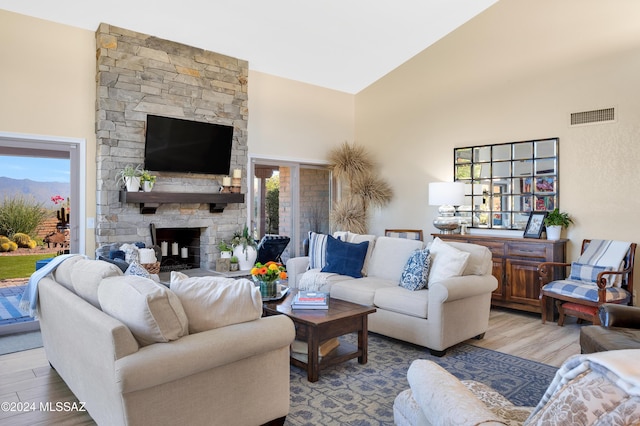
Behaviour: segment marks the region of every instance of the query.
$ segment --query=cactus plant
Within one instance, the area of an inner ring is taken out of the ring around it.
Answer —
[[[17,250],[18,247],[16,243],[12,241],[5,237],[0,237],[4,239],[0,239],[0,252],[8,252]]]
[[[19,246],[17,247],[29,247],[30,242],[32,238],[28,235],[24,233],[15,233],[12,238],[14,242]]]

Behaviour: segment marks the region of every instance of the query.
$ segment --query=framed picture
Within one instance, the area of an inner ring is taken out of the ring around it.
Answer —
[[[540,238],[542,231],[544,227],[544,220],[548,212],[544,211],[545,212],[532,212],[529,217],[524,233],[524,238]]]

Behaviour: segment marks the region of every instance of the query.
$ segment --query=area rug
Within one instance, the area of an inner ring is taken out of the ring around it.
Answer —
[[[42,339],[40,331],[22,333],[14,334],[4,336],[0,336],[0,355],[23,351],[38,348],[43,346]]]
[[[406,375],[411,362],[416,359],[426,359],[433,360],[460,379],[471,379],[482,382],[492,387],[518,406],[535,406],[552,380],[557,368],[517,357],[467,344],[461,344],[449,349],[444,357],[439,358],[430,355],[426,349],[375,334],[369,333],[368,364],[362,365],[353,360],[321,371],[319,382],[308,383],[305,370],[291,366],[291,401],[290,410],[285,425],[349,425],[356,426],[393,425],[393,401],[400,392],[409,388]],[[341,338],[355,344],[355,335],[349,335]]]
[[[23,292],[27,285],[22,286],[13,286],[2,288],[0,288],[0,326],[13,324],[23,322],[33,321],[35,319],[26,314],[19,309],[19,303]]]

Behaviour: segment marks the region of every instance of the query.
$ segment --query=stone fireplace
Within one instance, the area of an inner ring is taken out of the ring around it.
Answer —
[[[155,230],[155,236],[154,240],[157,245],[161,246],[162,254],[162,259],[160,267],[160,272],[178,271],[200,267],[201,240],[200,236],[204,228],[161,228]]]
[[[242,189],[246,188],[247,142],[247,87],[248,65],[246,61],[101,23],[96,33],[97,61],[96,146],[97,189],[96,242],[98,246],[108,243],[142,241],[148,244],[166,241],[169,245],[169,259],[177,264],[212,268],[218,253],[216,242],[220,239],[230,239],[234,231],[242,228],[247,216],[246,203],[237,199],[219,204],[209,199],[217,193],[223,176],[154,172],[158,179],[148,200],[135,193],[122,195],[115,174],[127,164],[144,164],[146,116],[151,114],[234,126],[231,169],[242,169]],[[175,241],[189,249],[187,258],[171,255],[171,243]],[[201,193],[202,197],[184,196]]]

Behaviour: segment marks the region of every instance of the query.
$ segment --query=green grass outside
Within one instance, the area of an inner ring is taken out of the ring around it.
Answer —
[[[46,254],[29,255],[19,256],[0,256],[0,279],[21,278],[28,278],[35,270],[35,265],[37,260],[45,259],[55,257],[56,254],[48,253]]]

